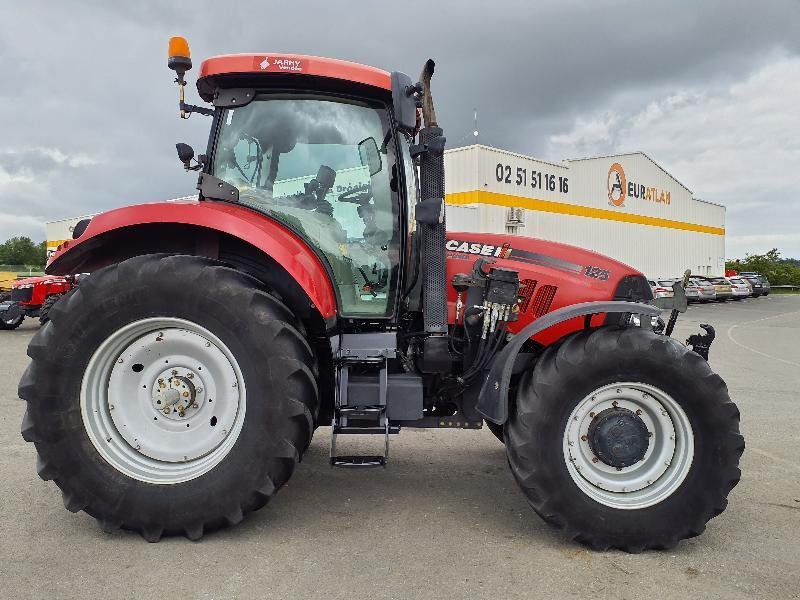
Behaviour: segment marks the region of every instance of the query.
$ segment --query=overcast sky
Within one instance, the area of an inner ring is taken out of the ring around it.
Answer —
[[[517,1],[461,2],[437,0],[385,3],[372,0],[192,2],[26,1],[0,4],[0,240],[16,234],[44,240],[43,221],[193,193],[195,177],[181,170],[173,144],[181,140],[203,149],[209,121],[197,114],[187,122],[177,118],[175,86],[166,65],[166,44],[170,34],[188,37],[197,69],[203,56],[235,52],[282,52],[333,56],[416,75],[427,56],[437,60],[434,93],[450,147],[471,141],[473,107],[478,109],[481,142],[550,160],[640,150],[647,153],[701,198],[727,205],[727,253],[730,258],[777,247],[787,256],[800,257],[800,5],[797,0],[758,2],[722,1],[616,2]],[[190,101],[198,101],[193,84],[195,71],[190,72]]]

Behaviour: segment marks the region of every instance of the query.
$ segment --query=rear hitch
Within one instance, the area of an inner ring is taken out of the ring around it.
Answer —
[[[709,324],[699,324],[700,328],[707,332],[704,334],[698,333],[690,336],[686,341],[687,345],[691,346],[693,351],[700,355],[708,362],[709,350],[712,343],[715,338],[715,328]]]

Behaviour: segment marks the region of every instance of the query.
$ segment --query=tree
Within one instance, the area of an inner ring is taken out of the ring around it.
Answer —
[[[0,245],[0,264],[36,266],[44,266],[46,258],[46,242],[36,243],[27,237],[23,236],[21,237],[13,237]]]
[[[754,271],[766,277],[773,285],[800,285],[800,262],[795,259],[786,259],[782,258],[779,251],[774,248],[765,254],[747,254],[744,259],[737,259],[726,262],[726,269],[732,269],[738,272],[745,271]]]

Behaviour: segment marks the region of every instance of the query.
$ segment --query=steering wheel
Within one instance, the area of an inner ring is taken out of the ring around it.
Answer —
[[[371,188],[371,184],[362,184],[364,185],[357,186],[337,196],[339,201],[357,204],[362,206],[367,205],[372,197]]]

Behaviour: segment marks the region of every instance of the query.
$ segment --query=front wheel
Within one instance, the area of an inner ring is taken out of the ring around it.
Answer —
[[[702,358],[673,339],[635,327],[622,330],[607,328],[575,334],[558,346],[549,348],[520,384],[515,409],[506,428],[506,444],[511,470],[534,509],[548,522],[565,531],[569,537],[597,549],[616,548],[631,552],[670,548],[681,539],[701,534],[707,521],[724,511],[728,494],[740,478],[738,463],[745,444],[739,432],[739,411],[730,399],[725,385]]]
[[[13,330],[19,327],[24,320],[25,316],[19,306],[17,305],[12,306],[12,310],[8,310],[0,312],[0,330]],[[11,299],[11,292],[2,292],[0,295],[0,303],[10,301]]]
[[[72,511],[84,510],[101,521],[105,529],[124,528],[140,532],[148,541],[179,533],[196,540],[206,531],[240,522],[243,515],[264,505],[287,480],[311,439],[313,422],[318,410],[318,394],[313,372],[315,358],[288,308],[261,288],[257,280],[206,259],[187,256],[150,255],[131,259],[95,272],[81,286],[53,306],[49,319],[33,338],[27,351],[32,360],[20,383],[19,394],[28,404],[21,431],[24,439],[37,445],[39,475],[62,488],[65,506]]]

